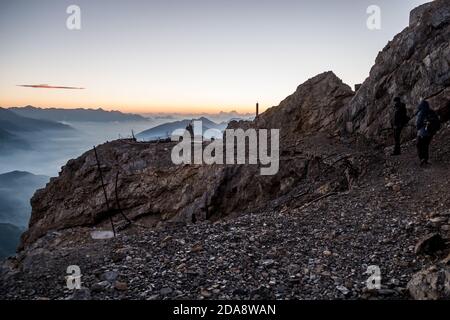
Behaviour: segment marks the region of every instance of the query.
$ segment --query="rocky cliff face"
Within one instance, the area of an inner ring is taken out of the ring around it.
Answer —
[[[448,120],[450,107],[450,0],[437,0],[416,8],[411,13],[409,26],[392,40],[378,56],[369,76],[349,104],[343,126],[347,126],[349,131],[360,133],[377,140],[383,140],[389,132],[387,129],[391,128],[392,106],[392,101],[395,96],[401,96],[404,100],[412,115],[416,107],[423,98],[428,98],[434,110],[440,110],[444,120]],[[413,136],[413,128],[409,133]]]

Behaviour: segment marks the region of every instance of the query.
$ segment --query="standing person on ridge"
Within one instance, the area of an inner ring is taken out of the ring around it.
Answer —
[[[407,115],[406,105],[402,102],[400,97],[394,97],[394,118],[393,125],[394,133],[393,131],[394,136],[395,146],[393,151],[392,156],[397,156],[401,154],[401,134],[404,127],[406,126],[410,119]]]

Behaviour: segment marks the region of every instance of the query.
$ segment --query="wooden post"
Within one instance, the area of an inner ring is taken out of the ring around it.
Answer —
[[[260,116],[259,115],[259,104],[257,101],[256,106],[256,117]]]

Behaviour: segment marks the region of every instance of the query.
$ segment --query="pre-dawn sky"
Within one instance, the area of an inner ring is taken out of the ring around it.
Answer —
[[[117,109],[128,112],[207,112],[236,110],[242,112],[253,111],[256,100],[265,108],[276,105],[305,80],[323,71],[332,70],[348,84],[360,83],[367,77],[377,54],[393,36],[407,26],[410,9],[429,1],[423,0],[119,0],[0,0],[0,107],[32,105],[43,107],[83,107]],[[367,9],[371,4],[381,7],[381,30],[371,31],[366,27]],[[81,8],[81,30],[70,30],[66,28],[67,7],[74,4]]]

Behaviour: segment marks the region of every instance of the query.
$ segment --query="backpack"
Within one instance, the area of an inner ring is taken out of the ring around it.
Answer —
[[[432,135],[435,135],[441,128],[441,122],[438,116],[435,111],[431,110],[430,110],[428,114],[426,119],[425,128],[428,133]]]

